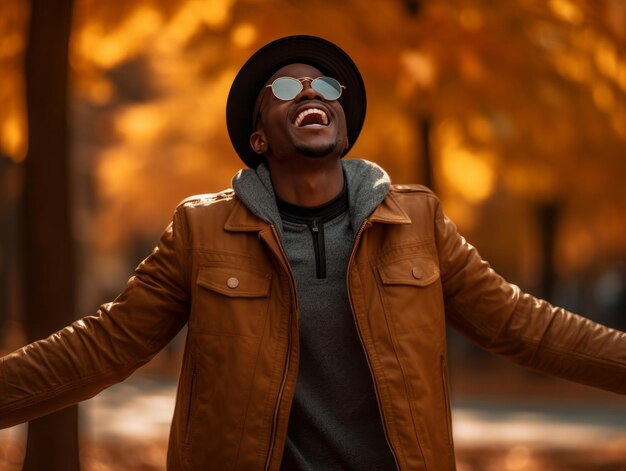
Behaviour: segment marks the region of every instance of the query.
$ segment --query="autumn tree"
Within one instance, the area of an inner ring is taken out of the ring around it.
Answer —
[[[27,110],[28,114],[28,153],[25,162],[24,207],[24,245],[25,303],[24,322],[28,341],[34,341],[43,338],[73,321],[75,317],[74,268],[74,255],[72,237],[70,193],[70,174],[68,152],[68,50],[73,4],[72,0],[49,2],[45,0],[32,0],[25,65]],[[70,471],[79,469],[78,450],[78,414],[77,405],[29,422],[24,471]]]

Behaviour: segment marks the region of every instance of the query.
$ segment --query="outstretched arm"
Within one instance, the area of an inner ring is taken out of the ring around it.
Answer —
[[[436,225],[440,263],[448,323],[486,349],[507,357],[517,363],[552,375],[626,395],[626,334],[603,326],[522,292],[517,286],[508,283],[490,268],[489,264],[481,259],[477,251],[459,235],[454,225],[439,209]]]
[[[150,256],[139,265],[123,292],[114,302],[103,305],[94,316],[86,317],[44,339],[28,345],[0,359],[0,428],[7,427],[47,414],[93,396],[106,387],[122,380],[148,361],[173,338],[188,319],[189,296],[187,274],[187,256],[183,215],[177,212],[173,221],[163,234],[158,245]]]

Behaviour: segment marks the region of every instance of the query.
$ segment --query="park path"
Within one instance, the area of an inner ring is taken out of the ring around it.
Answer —
[[[463,460],[468,460],[475,455],[475,459],[485,459],[485,450],[501,454],[502,469],[521,470],[541,469],[530,465],[533,454],[557,456],[590,456],[594,454],[612,460],[613,465],[594,468],[588,466],[581,469],[626,470],[626,409],[620,404],[601,404],[543,403],[536,400],[522,403],[508,400],[462,399],[454,402],[453,409],[454,439],[460,461],[459,470],[488,469],[463,465]],[[108,389],[81,405],[81,418],[82,434],[86,442],[93,444],[104,443],[110,447],[117,446],[132,447],[132,443],[145,444],[149,443],[158,444],[159,451],[152,459],[157,463],[152,467],[142,467],[137,469],[164,469],[165,446],[173,410],[176,387],[176,379],[137,373],[124,382]],[[0,442],[20,442],[25,435],[26,425],[0,430]],[[555,466],[544,469],[569,469]],[[101,467],[92,469],[108,469]]]

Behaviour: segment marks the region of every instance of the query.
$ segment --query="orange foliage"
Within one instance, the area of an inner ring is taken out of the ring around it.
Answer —
[[[369,93],[368,116],[361,136],[351,155],[379,161],[397,182],[423,180],[418,119],[428,115],[433,121],[432,143],[437,191],[461,229],[498,245],[503,259],[527,255],[538,247],[523,241],[532,212],[511,221],[512,235],[505,241],[492,240],[485,225],[485,212],[493,199],[524,201],[526,206],[558,200],[564,209],[557,261],[562,272],[581,269],[593,262],[579,250],[590,236],[594,243],[594,256],[626,252],[626,193],[622,187],[626,169],[626,56],[622,53],[626,39],[626,9],[620,1],[546,0],[503,2],[445,0],[425,2],[416,14],[411,14],[403,1],[370,3],[355,0],[307,2],[234,0],[142,0],[122,3],[77,0],[71,54],[74,112],[75,154],[79,173],[95,185],[96,207],[84,208],[88,229],[85,235],[101,254],[111,254],[121,245],[137,239],[153,240],[178,201],[191,193],[221,190],[241,164],[230,147],[225,127],[224,111],[227,92],[238,67],[256,48],[274,38],[289,34],[316,34],[334,41],[349,51],[362,70]],[[12,15],[2,15],[0,61],[13,64],[13,73],[0,75],[0,149],[17,160],[25,153],[24,123],[17,64],[23,52],[24,6],[15,0]]]
[[[26,39],[26,29],[29,11],[27,3],[16,0],[3,0],[1,5],[2,13],[0,17],[0,155],[5,155],[17,162],[21,161],[26,154],[27,138],[24,97],[24,89],[22,63]]]

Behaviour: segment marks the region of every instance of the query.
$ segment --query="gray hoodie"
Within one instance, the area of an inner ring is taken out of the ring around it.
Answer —
[[[342,163],[348,192],[349,210],[324,223],[326,266],[325,278],[316,277],[316,260],[310,231],[307,225],[283,220],[277,206],[268,168],[264,163],[255,170],[248,169],[240,171],[233,179],[233,187],[238,196],[252,213],[276,227],[295,276],[299,305],[298,321],[300,340],[299,369],[295,395],[290,415],[288,434],[282,464],[283,470],[380,470],[395,469],[394,461],[385,439],[369,369],[355,326],[348,298],[346,283],[347,266],[356,233],[364,220],[384,199],[389,189],[390,181],[385,171],[373,163],[362,160],[344,160]]]

